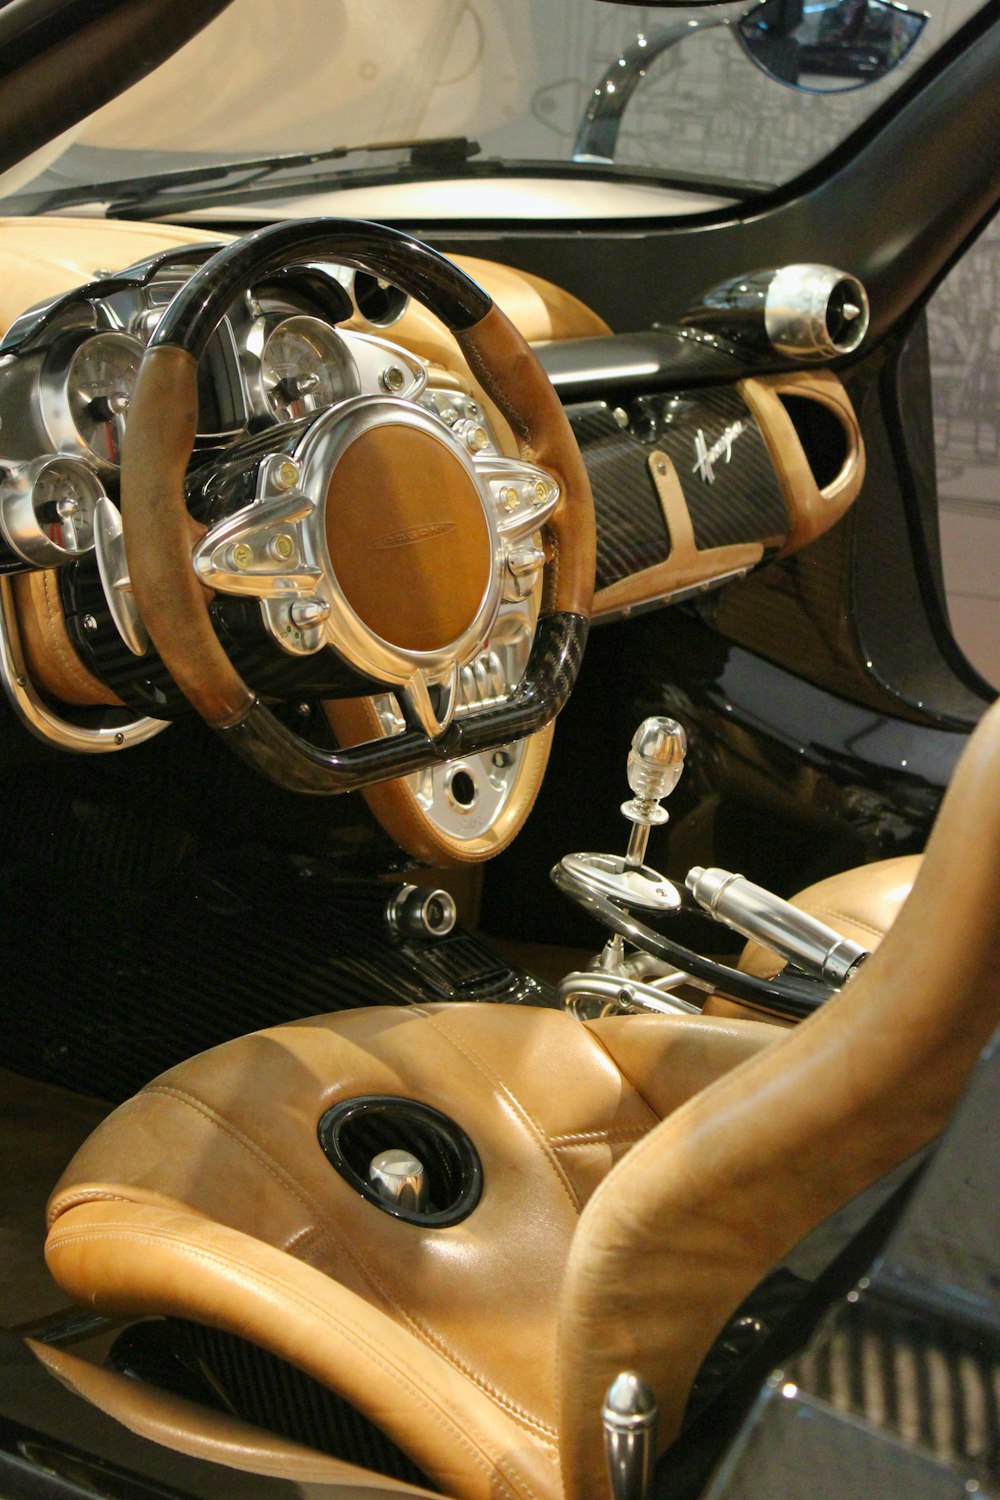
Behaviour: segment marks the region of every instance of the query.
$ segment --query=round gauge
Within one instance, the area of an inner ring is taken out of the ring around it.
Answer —
[[[0,492],[0,528],[14,549],[29,562],[41,566],[56,566],[71,561],[92,549],[94,545],[95,511],[104,491],[98,476],[84,461],[67,456],[44,456],[33,461],[23,469],[10,471]]]
[[[261,355],[261,380],[265,399],[273,415],[280,421],[296,420],[357,392],[358,382],[353,359],[334,328],[313,317],[298,315],[284,319],[273,328],[266,340]]]
[[[88,450],[104,464],[119,465],[127,415],[143,355],[143,347],[137,339],[124,333],[105,332],[86,339],[73,354],[67,376],[68,403],[71,417],[79,437]]]
[[[89,550],[94,545],[94,515],[97,493],[89,475],[83,475],[80,466],[67,461],[55,460],[39,472],[32,488],[32,507],[40,531],[55,546],[76,557]]]

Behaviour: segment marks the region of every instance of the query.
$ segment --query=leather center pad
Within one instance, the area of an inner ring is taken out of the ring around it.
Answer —
[[[443,650],[471,626],[488,588],[492,563],[490,535],[480,495],[469,473],[447,442],[404,424],[388,422],[362,433],[345,449],[332,474],[327,492],[326,529],[328,549],[336,578],[350,606],[372,632],[398,649],[421,652]]]

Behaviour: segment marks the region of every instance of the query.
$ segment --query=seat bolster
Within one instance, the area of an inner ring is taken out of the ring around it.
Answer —
[[[243,1337],[276,1353],[341,1394],[392,1438],[445,1493],[473,1500],[561,1500],[558,1460],[553,1450],[534,1441],[498,1405],[429,1346],[348,1289],[292,1257],[245,1234],[192,1214],[144,1204],[98,1201],[71,1206],[54,1221],[46,1245],[46,1258],[57,1281],[71,1294],[114,1315],[180,1315]]]
[[[72,1354],[29,1339],[27,1343],[37,1358],[62,1384],[138,1435],[183,1454],[246,1472],[307,1484],[337,1485],[414,1497],[427,1497],[430,1492],[332,1457],[107,1368],[92,1364]]]
[[[777,1030],[766,1022],[691,1015],[608,1016],[586,1023],[588,1031],[600,1042],[622,1074],[658,1119],[663,1119],[717,1079],[776,1040]]]

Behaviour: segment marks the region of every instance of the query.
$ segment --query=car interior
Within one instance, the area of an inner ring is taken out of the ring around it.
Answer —
[[[912,1227],[950,1182],[953,1229],[979,1176],[953,1163],[1000,1010],[1000,709],[949,627],[938,525],[927,304],[996,211],[1000,28],[995,9],[927,16],[886,1],[676,7],[575,0],[565,60],[532,63],[537,130],[560,130],[559,161],[519,160],[502,118],[478,141],[435,126],[474,21],[482,78],[504,79],[515,36],[557,37],[537,7],[424,0],[385,38],[362,4],[337,4],[325,84],[367,129],[369,49],[414,47],[435,87],[420,132],[264,149],[248,125],[229,164],[198,111],[236,130],[224,61],[257,24],[259,51],[239,63],[259,88],[275,17],[249,0],[13,0],[0,7],[0,735],[7,966],[4,988],[0,1462],[99,1495],[267,1493],[267,1482],[489,1500],[661,1500],[782,1491],[733,1467],[785,1401],[825,1453],[830,1424],[891,1449],[884,1494],[904,1493],[904,1451],[985,1484],[996,1462],[997,1362],[962,1276],[928,1269],[934,1235]],[[641,156],[644,98],[698,57],[819,118],[817,158],[775,181],[652,166]],[[162,169],[146,142],[157,99],[201,136],[187,164]],[[924,1364],[892,1354],[888,1305],[920,1325]],[[9,1381],[42,1403],[20,1428],[5,1405]],[[845,1320],[870,1319],[844,1354]],[[582,51],[584,18],[604,50]]]

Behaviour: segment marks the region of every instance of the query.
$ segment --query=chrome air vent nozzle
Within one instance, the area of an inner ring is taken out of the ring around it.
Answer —
[[[867,331],[869,320],[868,298],[862,283],[855,277],[829,266],[804,264],[784,267],[775,274],[767,289],[764,311],[765,330],[772,346],[779,352],[798,359],[822,359],[850,353],[859,347]]]
[[[815,264],[792,264],[784,267],[762,270],[740,276],[709,290],[682,320],[684,324],[721,337],[733,344],[761,353],[776,352],[797,363],[824,361],[854,352],[861,344],[869,327],[869,303],[864,287],[857,277],[831,266]]]

